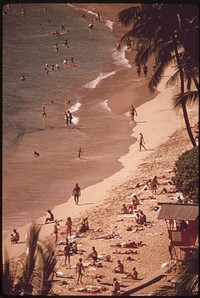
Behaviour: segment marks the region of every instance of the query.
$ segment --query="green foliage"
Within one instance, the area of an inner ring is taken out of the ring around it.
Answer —
[[[183,153],[178,159],[175,164],[175,166],[174,170],[175,176],[171,178],[178,190],[182,192],[184,196],[196,203],[200,202],[199,201],[199,162],[198,164],[199,158],[199,147],[196,147]]]
[[[154,292],[155,297],[156,296],[160,296],[189,297],[196,296],[197,298],[199,291],[199,251],[200,250],[196,249],[194,251],[190,251],[190,256],[179,264],[177,264],[176,271],[174,279],[176,280],[176,286],[175,288],[170,285],[163,286]]]
[[[7,252],[5,252],[5,262],[3,270],[3,291],[5,295],[27,295],[29,296],[34,295],[47,296],[51,290],[52,284],[50,279],[49,281],[50,276],[53,274],[56,263],[56,259],[54,255],[53,248],[51,245],[43,244],[39,242],[39,238],[40,228],[37,224],[33,223],[30,227],[27,233],[27,237],[26,242],[27,245],[25,259],[22,263],[23,267],[19,275],[16,271],[17,267],[16,264],[11,263],[7,256]]]
[[[176,290],[177,294],[181,294],[185,296],[191,296],[198,295],[199,287],[199,250],[197,249],[192,252],[190,252],[190,256],[183,261],[179,269],[179,271],[176,278],[178,285],[177,289]]]

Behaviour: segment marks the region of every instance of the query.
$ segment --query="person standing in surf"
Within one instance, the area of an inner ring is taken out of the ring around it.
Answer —
[[[80,147],[78,150],[78,157],[80,160],[81,156],[82,155],[83,155],[82,149]]]
[[[69,121],[70,126],[72,124],[72,120],[73,118],[72,113],[68,110],[67,114]]]

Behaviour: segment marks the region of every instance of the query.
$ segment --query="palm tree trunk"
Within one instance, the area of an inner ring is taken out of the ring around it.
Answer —
[[[194,147],[196,147],[196,143],[194,138],[192,132],[189,120],[187,111],[186,104],[185,100],[181,102],[183,114],[186,126],[187,131],[190,139],[193,146]],[[184,77],[182,68],[180,64],[179,54],[178,53],[176,37],[173,35],[172,34],[172,39],[173,41],[175,54],[177,62],[177,63],[179,69],[181,85],[181,95],[184,95]]]

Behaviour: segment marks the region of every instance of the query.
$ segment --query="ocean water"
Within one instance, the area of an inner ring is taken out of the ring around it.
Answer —
[[[3,197],[2,201],[3,219],[3,234],[8,234],[15,227],[17,228],[45,214],[46,210],[62,203],[70,197],[73,185],[78,181],[82,188],[100,181],[120,168],[121,164],[117,160],[121,154],[125,154],[132,138],[128,134],[130,128],[124,128],[127,120],[124,116],[113,114],[107,105],[107,98],[101,95],[93,97],[93,92],[100,87],[101,83],[116,74],[119,70],[130,66],[125,57],[125,52],[116,52],[116,38],[112,32],[112,22],[105,20],[100,22],[95,20],[96,16],[93,12],[85,11],[86,20],[81,19],[80,15],[82,11],[66,4],[11,4],[10,7],[3,6],[3,11],[8,13],[3,15],[2,38],[3,42],[2,53],[3,73],[2,111],[3,129]],[[71,110],[73,117],[73,124],[70,128],[65,126],[64,111]],[[80,146],[84,153],[83,160],[77,160],[77,150]],[[88,29],[88,23],[93,18],[94,26],[93,30]],[[34,150],[40,152],[40,158],[33,155]],[[42,107],[44,107],[48,116],[42,116]],[[62,63],[65,58],[69,61],[67,67]],[[72,56],[76,67],[70,65]],[[21,75],[25,75],[25,81],[20,81]],[[67,38],[69,47],[64,45]],[[48,72],[44,71],[46,63]],[[57,31],[61,34],[51,34]],[[110,161],[113,167],[108,167]]]

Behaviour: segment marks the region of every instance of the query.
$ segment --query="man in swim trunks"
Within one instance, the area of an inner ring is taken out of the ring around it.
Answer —
[[[82,271],[84,271],[84,267],[82,262],[82,258],[80,258],[79,261],[76,266],[76,272],[78,273],[77,284],[78,286],[79,282],[79,278],[82,285],[82,278],[83,274]]]
[[[78,184],[77,182],[73,190],[73,191],[72,195],[73,193],[75,203],[78,204],[79,197],[81,194],[81,190]]]

